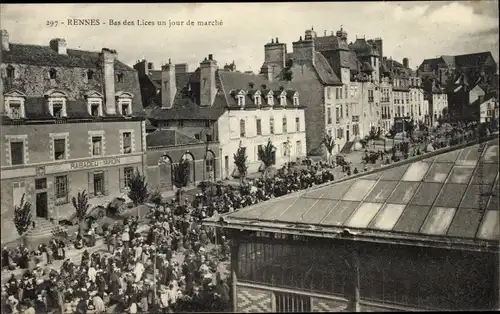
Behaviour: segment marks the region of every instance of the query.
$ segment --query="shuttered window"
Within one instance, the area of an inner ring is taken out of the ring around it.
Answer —
[[[69,199],[68,194],[68,179],[66,175],[62,176],[56,176],[55,179],[55,191],[56,205],[58,205],[68,203]]]
[[[121,192],[127,191],[128,190],[128,186],[132,177],[133,177],[134,173],[134,168],[132,167],[125,167],[120,169],[120,188]]]
[[[296,132],[300,132],[300,118],[298,117],[296,117]]]
[[[270,118],[270,134],[274,134],[274,118]]]
[[[261,119],[256,119],[256,131],[257,135],[262,135],[262,130]]]
[[[66,158],[66,139],[54,139],[54,159],[57,160],[62,160]]]
[[[10,143],[11,155],[11,164],[13,165],[17,165],[24,164],[24,142],[20,141],[21,142],[12,142]]]
[[[282,121],[282,129],[283,133],[287,133],[287,119],[285,116]]]
[[[98,172],[95,172],[93,176],[94,193],[96,196],[103,195],[105,190],[104,185],[104,172],[102,171]]]
[[[281,313],[306,312],[311,312],[311,298],[308,296],[290,293],[275,292],[276,304],[276,312]]]
[[[123,152],[124,154],[128,154],[132,152],[131,139],[131,132],[125,132],[122,134],[123,142]]]

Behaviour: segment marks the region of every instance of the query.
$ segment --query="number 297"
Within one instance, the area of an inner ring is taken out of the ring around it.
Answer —
[[[58,21],[46,21],[46,25],[50,27],[57,27],[58,25]]]

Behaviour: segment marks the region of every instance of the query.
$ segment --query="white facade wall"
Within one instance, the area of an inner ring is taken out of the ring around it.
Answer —
[[[284,163],[295,160],[306,155],[306,144],[305,121],[304,109],[275,109],[267,109],[247,110],[231,110],[227,111],[218,119],[221,160],[221,174],[222,178],[231,177],[235,168],[233,155],[240,146],[246,148],[248,160],[248,173],[253,173],[258,172],[261,162],[257,156],[258,145],[266,145],[269,139],[270,139],[276,149],[276,163],[275,167],[281,167]],[[240,122],[245,120],[245,133],[243,137],[240,133]],[[271,134],[270,125],[271,118],[274,118],[274,134]],[[257,121],[259,118],[261,122],[261,131],[258,135],[257,128]],[[287,128],[285,133],[283,129],[283,118],[286,118],[286,122]],[[284,154],[287,150],[284,143],[289,142],[289,148],[290,154]],[[299,131],[297,131],[296,121],[297,117],[299,121]]]
[[[424,93],[423,89],[419,88],[411,88],[410,91],[410,98],[409,111],[411,118],[412,116],[415,121],[420,121],[424,122],[425,120],[425,112],[429,110],[425,107]]]

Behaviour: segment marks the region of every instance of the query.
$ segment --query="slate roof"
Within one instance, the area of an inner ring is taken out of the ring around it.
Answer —
[[[344,42],[338,37],[334,35],[329,35],[331,36],[322,36],[313,38],[313,39],[315,46],[315,50],[319,51],[340,50],[344,50],[348,51],[349,50],[348,43]]]
[[[264,228],[277,232],[310,233],[318,232],[318,236],[341,232],[346,228],[358,238],[368,237],[372,239],[381,238],[397,241],[424,241],[424,243],[439,243],[488,247],[498,247],[500,236],[499,203],[499,148],[498,137],[485,143],[481,152],[478,144],[446,149],[441,152],[435,152],[374,170],[368,173],[330,183],[250,206],[222,216],[228,228],[258,230]],[[205,220],[209,223],[220,218]]]
[[[203,142],[180,132],[178,130],[166,129],[158,129],[151,133],[146,136],[146,142],[148,147],[161,147],[182,145],[195,144],[202,144]]]
[[[458,55],[454,57],[456,65],[460,67],[480,66],[480,65],[484,64],[488,57],[492,57],[491,52],[481,52],[479,53],[474,53],[470,54]]]
[[[331,65],[329,64],[327,59],[319,52],[315,52],[314,56],[315,60],[314,67],[319,77],[323,84],[330,85],[341,85],[342,83],[333,70]]]
[[[349,45],[349,48],[354,51],[355,51],[357,55],[362,56],[379,56],[379,54],[376,49],[363,38],[357,38],[355,42]]]
[[[48,46],[22,44],[10,43],[9,47],[9,51],[2,51],[2,63],[9,63],[28,64],[42,66],[67,67],[96,68],[100,61],[99,52],[95,52],[71,49],[67,49],[67,55],[59,54]],[[115,59],[115,70],[120,71],[135,71],[134,69],[123,63]]]

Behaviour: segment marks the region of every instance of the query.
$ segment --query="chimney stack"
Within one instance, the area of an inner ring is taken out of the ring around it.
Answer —
[[[186,63],[182,63],[180,64],[176,64],[175,67],[175,73],[187,73],[188,71],[188,64]]]
[[[7,30],[1,30],[1,42],[2,42],[1,46],[1,50],[4,51],[9,51],[10,49],[9,39],[9,35]]]
[[[407,58],[403,58],[403,67],[405,68],[409,68],[409,59]]]
[[[103,66],[104,87],[105,91],[106,111],[107,114],[116,114],[115,84],[115,74],[114,63],[117,57],[117,52],[114,50],[106,48],[102,48],[101,55]]]
[[[138,73],[138,75],[139,77],[143,77],[147,75],[149,72],[149,66],[148,62],[144,59],[138,61],[137,62],[133,67]]]
[[[217,69],[217,62],[213,58],[213,54],[208,54],[208,60],[206,59],[200,63],[200,106],[208,107],[212,106],[213,102],[214,102],[217,90],[216,87],[216,79],[215,77]]]
[[[273,70],[270,64],[265,64],[261,67],[260,74],[264,75],[269,82],[272,82],[273,78]]]
[[[312,38],[311,33],[306,33],[306,37],[303,41],[301,36],[298,42],[293,42],[293,57],[295,61],[299,62],[310,62],[314,63],[314,57],[315,49],[314,42]]]
[[[50,48],[59,54],[66,55],[67,53],[67,44],[65,40],[60,38],[55,38],[57,39],[52,39],[49,44]]]
[[[161,98],[161,104],[162,102],[161,109],[171,109],[174,103],[175,96],[177,91],[176,85],[176,81],[175,66],[171,64],[171,60],[169,58],[168,64],[163,65],[161,70],[161,85],[162,83],[161,91],[162,89]]]

